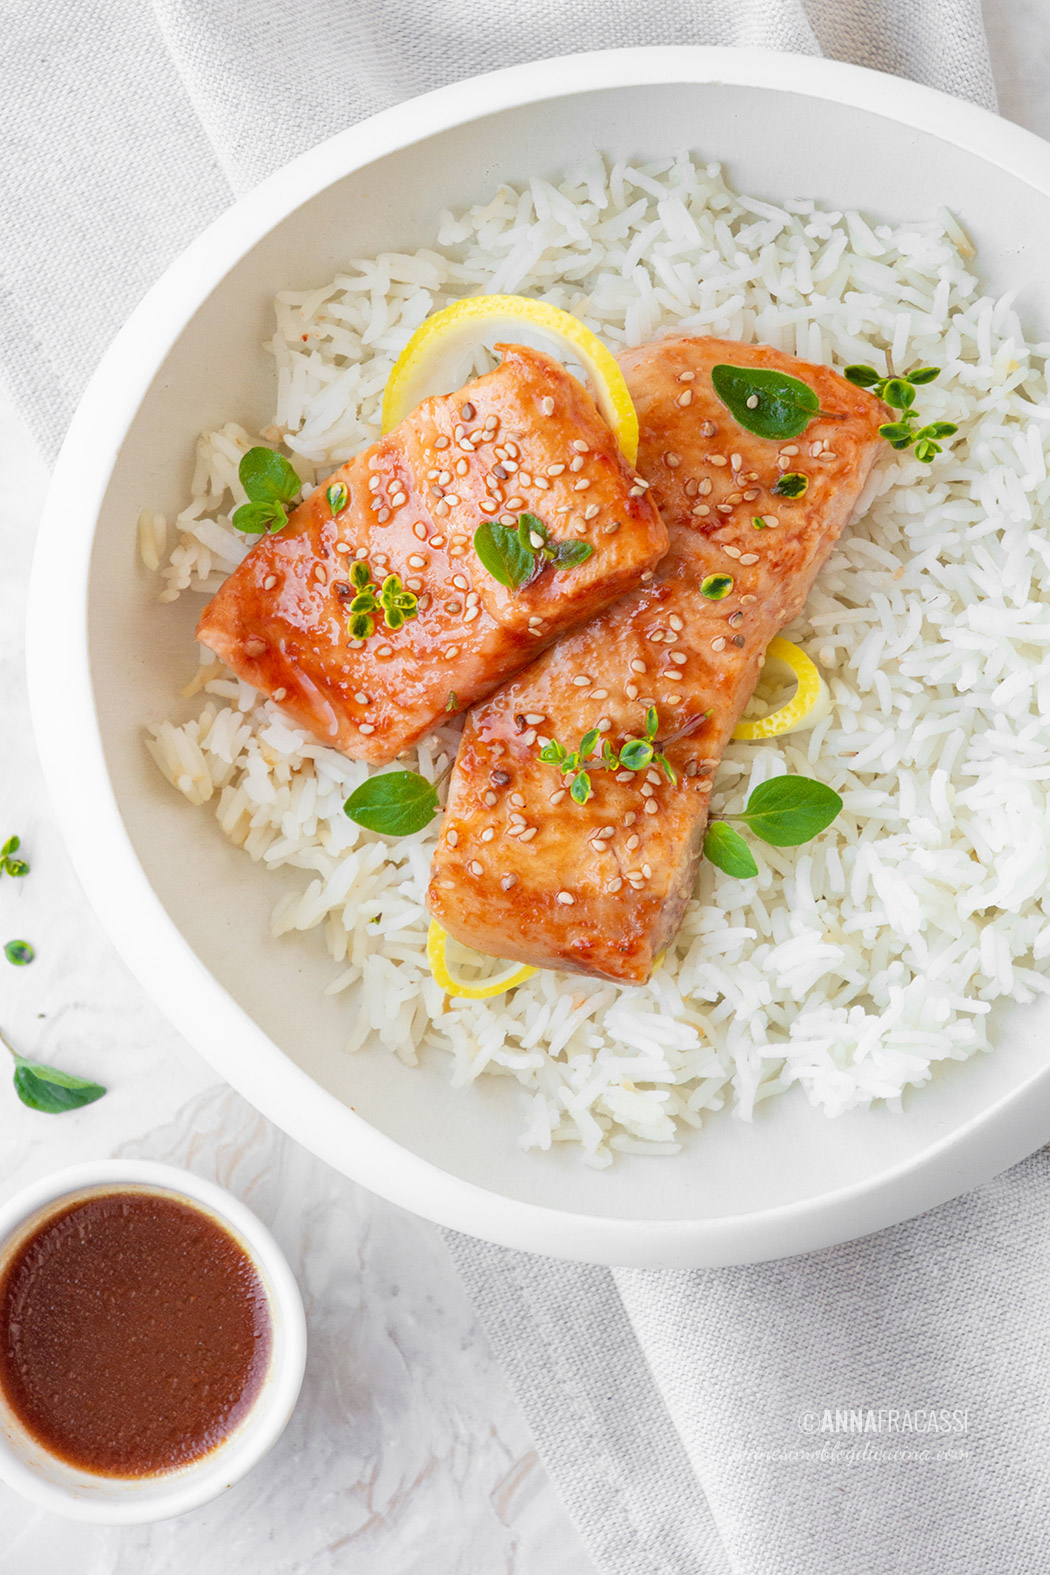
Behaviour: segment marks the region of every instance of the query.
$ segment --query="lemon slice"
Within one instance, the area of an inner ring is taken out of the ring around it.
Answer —
[[[433,919],[429,927],[427,943],[427,958],[434,979],[449,996],[470,999],[483,999],[496,996],[522,983],[538,971],[532,966],[510,963],[501,973],[474,981],[459,978],[451,971],[446,952],[448,933]],[[471,959],[477,959],[479,965],[492,960],[483,954],[470,952]]]
[[[782,707],[764,717],[739,722],[731,737],[738,741],[764,740],[814,725],[827,714],[831,706],[830,693],[816,666],[802,650],[784,638],[774,637],[767,648],[763,673],[771,666],[787,671],[796,678],[797,686],[794,694]]]
[[[382,411],[382,430],[387,433],[429,395],[446,389],[454,380],[468,351],[501,336],[513,337],[516,329],[526,326],[551,343],[559,355],[584,367],[599,411],[613,432],[627,461],[634,465],[638,449],[638,419],[623,375],[612,354],[593,332],[568,313],[550,304],[515,295],[497,295],[466,298],[428,317],[415,332],[394,365],[385,388]]]

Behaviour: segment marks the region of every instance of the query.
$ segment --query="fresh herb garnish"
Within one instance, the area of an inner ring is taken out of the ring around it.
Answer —
[[[734,582],[733,576],[720,573],[716,573],[706,577],[701,583],[700,587],[701,593],[706,599],[717,600],[724,599],[732,589]]]
[[[544,523],[532,513],[521,513],[517,526],[509,526],[486,520],[476,530],[473,540],[475,552],[485,568],[498,582],[510,589],[519,589],[529,584],[547,567],[561,569],[579,566],[593,555],[593,545],[579,540],[554,540]]]
[[[794,499],[802,497],[808,488],[808,477],[802,473],[790,472],[783,472],[772,489],[774,495]]]
[[[773,370],[720,364],[712,367],[711,380],[716,395],[744,429],[764,438],[779,440],[798,436],[817,415],[841,419],[836,413],[821,411],[817,394],[809,385],[798,379]]]
[[[455,691],[449,690],[448,697],[445,708],[446,713],[457,713],[460,707],[457,696]]]
[[[29,864],[23,859],[15,857],[21,845],[18,835],[12,835],[0,848],[0,874],[5,873],[14,878],[21,878],[29,874]]]
[[[438,811],[438,795],[434,785],[416,772],[404,770],[373,776],[359,786],[344,803],[344,814],[367,829],[389,836],[409,835],[425,827]]]
[[[349,500],[349,491],[345,483],[339,482],[328,486],[325,495],[332,515],[335,516],[345,509]]]
[[[863,364],[854,364],[844,368],[844,376],[855,385],[867,389],[900,413],[895,421],[881,425],[879,431],[895,450],[904,450],[914,445],[915,458],[929,464],[942,450],[940,439],[953,436],[958,430],[957,424],[943,421],[933,422],[920,427],[916,425],[920,417],[914,409],[915,389],[935,380],[941,371],[935,367],[922,367],[900,375],[881,377],[873,367]]]
[[[539,760],[557,765],[563,776],[571,778],[569,792],[574,802],[583,805],[594,794],[589,769],[641,771],[654,764],[662,770],[671,784],[677,783],[677,773],[664,753],[657,749],[658,714],[655,707],[650,707],[645,715],[645,737],[628,739],[617,752],[595,727],[584,734],[577,749],[569,751],[556,740],[550,740],[540,751]]]
[[[94,1102],[107,1092],[104,1086],[72,1075],[55,1068],[30,1061],[18,1054],[1,1033],[0,1042],[8,1049],[15,1061],[14,1086],[20,1100],[30,1108],[45,1113],[62,1113]]]
[[[741,821],[761,840],[778,847],[798,846],[813,839],[830,825],[842,808],[842,798],[826,784],[802,776],[786,775],[769,779],[754,789],[740,814],[720,817],[711,822],[705,835],[704,854],[717,867],[735,878],[745,878],[757,874],[757,866],[744,838],[725,822],[729,820]]]
[[[28,942],[21,940],[11,940],[4,945],[4,953],[8,962],[15,966],[26,966],[34,960],[35,952],[33,948]]]
[[[240,481],[250,501],[236,510],[231,519],[236,529],[249,534],[275,533],[287,523],[286,505],[295,500],[302,488],[302,481],[288,460],[271,449],[261,446],[249,449],[242,457],[238,470]]]
[[[384,623],[388,629],[395,631],[401,629],[406,621],[418,615],[418,603],[416,595],[405,590],[398,575],[388,575],[379,589],[372,580],[370,567],[366,562],[356,561],[350,569],[350,579],[357,593],[349,606],[348,630],[353,639],[364,640],[374,633],[375,625],[373,615],[382,610]]]

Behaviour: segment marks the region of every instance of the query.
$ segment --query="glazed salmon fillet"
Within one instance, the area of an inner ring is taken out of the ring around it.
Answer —
[[[850,517],[879,448],[884,406],[827,367],[806,363],[771,348],[703,338],[663,340],[620,356],[641,423],[640,469],[670,531],[671,547],[652,580],[561,641],[469,714],[457,758],[429,889],[429,909],[448,933],[481,952],[626,983],[643,983],[677,929],[694,886],[714,778],[723,750],[754,689],[768,641],[801,610],[816,575]],[[712,391],[710,369],[720,363],[785,372],[817,392],[822,412],[796,440],[776,441],[758,438],[741,427]],[[615,748],[643,735],[647,708],[658,711],[658,743],[678,775],[675,786],[654,766],[641,772],[593,770],[593,796],[583,806],[573,802],[556,765],[541,762],[540,750],[549,738],[575,750],[586,730],[597,727]],[[808,488],[796,501],[772,493],[784,471],[805,474]],[[731,578],[728,595],[712,601],[699,588],[711,574]]]
[[[521,346],[501,346],[501,364],[454,394],[428,399],[380,441],[342,466],[295,510],[279,533],[262,538],[210,602],[198,624],[197,639],[320,739],[353,757],[388,763],[446,716],[487,694],[565,631],[586,620],[650,572],[667,549],[667,533],[645,487],[622,454],[585,388],[548,356]],[[485,518],[516,524],[522,511],[540,518],[554,539],[590,543],[594,554],[576,567],[549,568],[521,589],[507,589],[485,569],[473,550],[474,531]],[[390,631],[380,610],[366,640],[351,640],[348,625],[352,564],[367,563],[376,591],[391,574],[418,599],[418,615]],[[342,482],[347,500],[334,515],[329,496]]]

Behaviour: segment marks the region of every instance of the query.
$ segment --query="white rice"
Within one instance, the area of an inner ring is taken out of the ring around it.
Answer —
[[[275,425],[260,436],[284,443],[308,483],[376,438],[380,396],[393,358],[427,313],[465,295],[505,290],[543,297],[583,318],[614,348],[678,329],[767,342],[815,361],[941,365],[942,377],[919,395],[923,418],[957,420],[961,433],[931,468],[887,449],[858,514],[789,634],[824,670],[834,709],[811,731],[765,745],[732,744],[719,773],[712,807],[737,809],[755,783],[785,770],[819,777],[842,793],[846,809],[828,833],[797,851],[753,843],[759,876],[736,882],[705,864],[676,944],[648,987],[626,989],[546,972],[499,999],[444,1003],[426,965],[425,885],[435,830],[386,843],[349,822],[341,803],[368,770],[315,742],[205,655],[202,708],[192,722],[155,727],[149,745],[164,774],[195,803],[211,803],[226,834],[258,861],[303,870],[302,889],[273,910],[276,935],[319,929],[336,966],[329,989],[345,999],[349,1050],[380,1043],[411,1064],[429,1049],[444,1051],[457,1086],[485,1072],[516,1077],[525,1090],[523,1145],[578,1142],[590,1164],[609,1164],[614,1150],[673,1154],[687,1129],[726,1105],[747,1120],[758,1103],[796,1083],[829,1116],[928,1082],[937,1063],[986,1050],[989,1007],[1002,996],[1026,1001],[1047,988],[1049,848],[1050,544],[1041,524],[1050,498],[1050,406],[1042,345],[1026,345],[1010,301],[982,294],[969,242],[949,213],[891,227],[796,200],[779,205],[734,194],[717,166],[682,157],[638,167],[593,163],[556,187],[538,179],[458,215],[442,213],[432,248],[353,262],[330,285],[277,298]],[[201,436],[190,504],[178,517],[161,599],[215,589],[251,545],[228,522],[242,498],[238,457],[256,438],[233,424]],[[456,747],[452,726],[427,739],[408,763],[436,777]],[[151,569],[164,561],[165,520],[143,515],[141,553]]]

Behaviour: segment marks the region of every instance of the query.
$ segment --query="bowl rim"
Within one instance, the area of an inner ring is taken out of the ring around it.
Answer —
[[[307,1343],[305,1312],[297,1281],[271,1232],[244,1203],[217,1183],[176,1166],[150,1160],[110,1159],[85,1162],[52,1172],[19,1190],[0,1204],[0,1255],[27,1220],[64,1200],[97,1191],[145,1188],[188,1199],[238,1237],[262,1276],[280,1337],[279,1352],[273,1355],[272,1381],[263,1407],[257,1399],[229,1438],[239,1446],[233,1456],[221,1445],[188,1465],[183,1473],[135,1479],[125,1495],[99,1499],[78,1495],[75,1490],[41,1476],[26,1464],[0,1429],[0,1479],[26,1499],[67,1518],[100,1524],[144,1524],[181,1515],[214,1499],[253,1469],[280,1437],[296,1404],[304,1377]]]
[[[31,578],[27,626],[27,662],[31,712],[46,783],[75,868],[98,917],[131,971],[172,1023],[246,1099],[304,1146],[384,1198],[442,1225],[507,1246],[578,1261],[641,1267],[712,1266],[763,1260],[820,1248],[876,1230],[943,1202],[1023,1158],[1042,1143],[1050,1126],[1050,1073],[1037,1072],[918,1155],[831,1193],[763,1210],[708,1219],[639,1220],[564,1211],[506,1196],[448,1173],[376,1129],[292,1062],[236,1003],[195,954],[151,887],[128,838],[107,771],[92,693],[87,634],[87,584],[94,529],[124,437],[157,370],[186,324],[222,279],[266,233],[321,191],[361,167],[420,140],[493,113],[590,91],[679,83],[758,87],[859,108],[930,134],[984,159],[1050,197],[1050,145],[989,111],[919,84],[844,62],[755,48],[652,46],[579,53],[510,67],[451,84],[389,108],[333,136],[278,170],[221,215],[179,255],[141,301],[105,352],[73,416],[45,501]],[[76,795],[62,793],[70,758],[78,760]],[[61,578],[49,571],[57,555],[65,566]]]

